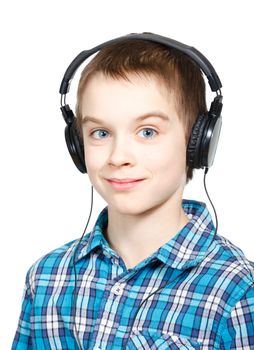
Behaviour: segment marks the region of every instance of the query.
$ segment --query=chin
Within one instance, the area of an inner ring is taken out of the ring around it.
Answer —
[[[110,211],[115,212],[122,215],[129,215],[133,216],[141,214],[143,212],[141,208],[130,207],[125,205],[117,205],[113,204],[113,205],[109,203],[108,206]]]
[[[134,216],[143,215],[148,213],[156,207],[150,204],[149,206],[145,205],[145,203],[142,203],[135,201],[135,203],[128,201],[120,203],[115,203],[109,202],[107,201],[109,209],[110,210],[117,213],[121,215],[125,215]]]

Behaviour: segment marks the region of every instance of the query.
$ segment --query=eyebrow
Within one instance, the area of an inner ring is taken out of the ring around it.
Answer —
[[[136,122],[142,121],[148,118],[155,117],[168,122],[169,120],[169,118],[165,113],[161,112],[149,112],[142,115],[140,116],[135,119]],[[82,118],[82,125],[89,123],[87,122],[92,122],[96,123],[101,124],[105,123],[105,121],[91,116],[86,116]]]

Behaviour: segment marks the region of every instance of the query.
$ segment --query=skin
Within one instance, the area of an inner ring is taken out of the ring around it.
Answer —
[[[83,132],[86,164],[89,178],[93,186],[108,204],[108,226],[104,234],[110,245],[123,260],[127,268],[131,268],[149,256],[172,238],[183,227],[187,224],[188,219],[181,206],[184,187],[186,183],[186,146],[184,134],[184,128],[176,112],[173,94],[168,91],[162,82],[152,76],[147,77],[143,76],[129,75],[130,82],[122,79],[117,80],[107,77],[101,73],[97,73],[88,82],[84,91],[81,104],[82,118],[88,116],[103,120],[99,123],[88,121],[82,125]],[[146,179],[129,191],[118,191],[107,182],[109,178],[123,178]],[[167,122],[153,116],[137,123],[136,118],[149,112],[154,112],[168,116]]]

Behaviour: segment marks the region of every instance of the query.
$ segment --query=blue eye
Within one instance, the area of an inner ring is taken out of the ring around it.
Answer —
[[[146,131],[145,135],[149,137],[148,138],[154,138],[154,136],[150,136],[151,134],[151,130],[152,132],[157,134],[157,131],[151,128],[145,128],[140,131],[143,131],[145,130]],[[148,130],[148,134],[147,132]],[[144,137],[146,138],[148,137]]]
[[[102,135],[105,134],[106,131],[106,133],[108,132],[103,129],[99,129],[94,131],[90,134],[93,135],[97,132],[99,132],[99,135],[103,136]],[[105,137],[101,137],[103,138]]]

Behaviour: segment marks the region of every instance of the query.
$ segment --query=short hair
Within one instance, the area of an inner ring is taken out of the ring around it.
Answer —
[[[190,58],[185,54],[174,48],[168,48],[161,44],[141,39],[124,39],[120,42],[110,44],[101,49],[85,67],[81,74],[78,86],[77,96],[75,125],[82,142],[83,141],[81,108],[82,98],[85,88],[90,78],[98,72],[102,72],[104,75],[114,79],[123,79],[129,81],[128,75],[134,74],[138,76],[153,76],[160,79],[171,92],[173,92],[175,107],[179,117],[184,126],[186,146],[187,147],[193,126],[198,118],[199,114],[207,112],[206,100],[205,83],[200,67]],[[193,178],[193,168],[186,166],[186,183]]]

